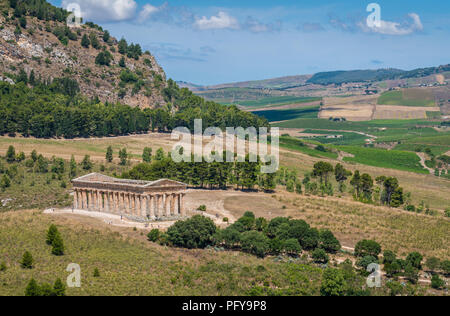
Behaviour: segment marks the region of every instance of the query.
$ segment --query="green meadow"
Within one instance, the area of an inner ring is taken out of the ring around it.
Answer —
[[[436,106],[434,100],[418,99],[406,99],[404,96],[403,91],[389,91],[384,93],[379,97],[378,102],[379,105],[398,105],[407,106],[428,107],[432,107]]]

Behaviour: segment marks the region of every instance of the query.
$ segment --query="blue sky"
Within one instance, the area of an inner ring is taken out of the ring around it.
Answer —
[[[129,41],[140,43],[143,48],[151,51],[171,78],[205,85],[313,73],[321,71],[338,70],[387,68],[410,69],[449,63],[450,41],[450,1],[434,0],[377,0],[368,1],[352,0],[339,1],[323,0],[308,1],[292,0],[198,0],[194,1],[180,0],[156,1],[138,0],[53,0],[53,4],[65,6],[69,3],[78,3],[85,20],[91,20],[102,25],[118,38],[123,36]],[[377,28],[368,28],[366,20],[370,13],[366,11],[367,5],[375,1],[380,5],[381,21]]]

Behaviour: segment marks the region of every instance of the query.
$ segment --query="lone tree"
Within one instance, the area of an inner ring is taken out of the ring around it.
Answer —
[[[85,155],[85,156],[81,164],[82,164],[82,168],[87,171],[92,169],[93,165],[91,161],[90,162],[90,157],[89,155]]]
[[[321,162],[316,163],[314,166],[313,173],[312,172],[313,177],[318,177],[320,178],[320,182],[323,183],[328,184],[328,182],[329,174],[333,172],[334,170],[333,166],[329,163],[321,161]]]
[[[16,157],[15,148],[11,145],[10,147],[9,145],[6,155],[6,159],[8,163],[12,163],[16,161]]]
[[[64,284],[63,283],[59,277],[55,282],[53,287],[53,291],[55,296],[61,297],[66,295],[65,293],[66,289]]]
[[[28,284],[25,290],[25,296],[30,297],[36,297],[41,295],[40,287],[39,286],[34,278],[32,278]]]
[[[34,261],[32,256],[30,252],[26,251],[24,254],[20,263],[22,268],[25,269],[33,269],[33,265]]]
[[[123,148],[123,149],[119,151],[120,165],[125,166],[127,163],[128,156],[126,148]]]
[[[110,145],[107,149],[106,156],[106,160],[109,164],[110,163],[113,161],[113,150],[111,146]]]
[[[89,48],[90,44],[90,41],[87,35],[85,34],[84,34],[81,41],[81,45],[86,48]]]
[[[59,232],[54,236],[54,238],[52,242],[52,254],[56,256],[60,256],[64,255],[64,244],[61,236]]]
[[[152,158],[152,148],[146,147],[145,147],[143,151],[143,155],[142,156],[143,162],[150,163]]]
[[[53,223],[49,228],[47,232],[47,236],[46,243],[51,246],[57,234],[59,233],[57,228]]]
[[[361,240],[363,241],[358,242],[355,247],[355,255],[358,257],[372,256],[376,258],[378,258],[378,257],[381,252],[381,246],[376,242],[372,240]]]
[[[335,168],[335,178],[336,180],[339,184],[339,191],[342,193],[344,191],[345,181],[347,181],[348,177],[352,175],[352,172],[348,170],[345,169],[342,164],[337,164]]]

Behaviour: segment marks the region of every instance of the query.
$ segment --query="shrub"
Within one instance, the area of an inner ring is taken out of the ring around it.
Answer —
[[[255,231],[249,231],[241,234],[241,246],[243,251],[250,253],[262,258],[265,257],[269,250],[269,240],[263,233]]]
[[[359,267],[365,270],[366,270],[369,265],[373,263],[378,263],[378,259],[372,256],[368,255],[369,256],[365,256],[359,260],[357,260],[359,261],[355,264]]]
[[[443,270],[446,275],[450,274],[450,260],[446,260],[441,263],[441,270]]]
[[[439,259],[435,257],[431,257],[426,260],[426,265],[431,271],[435,271],[440,267],[440,263],[441,264]]]
[[[154,242],[158,241],[158,240],[160,236],[160,231],[157,229],[153,229],[148,233],[147,237],[149,241]]]
[[[33,269],[33,265],[34,261],[32,256],[30,252],[26,251],[24,254],[22,259],[20,263],[22,268],[25,269]]]
[[[383,252],[383,263],[386,264],[392,264],[396,259],[396,255],[393,251],[387,250]]]
[[[409,254],[406,259],[407,265],[409,264],[413,267],[419,270],[423,269],[422,268],[422,264],[423,256],[417,252],[413,252]]]
[[[54,238],[52,242],[52,254],[56,256],[60,256],[64,255],[64,244],[61,236],[60,233],[57,233]]]
[[[418,269],[414,267],[410,264],[408,264],[405,269],[404,274],[405,278],[411,282],[411,283],[415,284],[417,283],[419,278],[418,273]]]
[[[434,289],[440,289],[444,287],[445,285],[445,281],[440,278],[439,275],[435,274],[432,276],[431,283],[431,287]]]
[[[197,210],[199,211],[206,212],[207,211],[207,207],[204,205],[202,205],[198,207]]]
[[[196,248],[204,248],[207,246],[212,244],[212,238],[216,231],[216,227],[214,223],[211,219],[198,215],[184,221],[179,221],[169,228],[167,232],[167,237],[169,242],[175,246],[180,247],[191,249]]]
[[[347,290],[347,284],[344,277],[343,272],[339,270],[330,268],[325,270],[323,274],[321,287],[320,290],[321,296],[344,296]]]
[[[340,243],[332,233],[331,231],[327,230],[322,230],[320,233],[320,247],[325,250],[325,251],[330,253],[334,253],[338,252],[341,248],[341,244]]]
[[[324,249],[316,248],[312,253],[312,257],[315,263],[324,264],[328,263],[329,262],[329,258],[327,254]]]
[[[95,268],[94,270],[93,277],[97,278],[100,277],[100,273],[98,269],[99,268]]]
[[[358,257],[372,256],[376,258],[378,258],[378,257],[381,252],[381,246],[376,242],[372,240],[363,240],[359,242],[358,242],[356,246],[355,247],[355,255]]]
[[[46,242],[48,245],[52,245],[53,241],[54,241],[55,237],[58,233],[58,230],[56,226],[52,224],[49,228],[47,232],[47,237]]]
[[[0,272],[3,272],[7,270],[7,267],[5,262],[1,262],[0,267]]]
[[[298,255],[302,250],[298,240],[293,238],[285,241],[284,242],[283,247],[286,253],[290,255]]]

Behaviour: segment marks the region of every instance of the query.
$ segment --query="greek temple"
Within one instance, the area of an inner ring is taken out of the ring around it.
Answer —
[[[74,193],[74,209],[109,213],[124,216],[134,220],[141,221],[171,219],[185,217],[186,213],[184,201],[188,184],[166,179],[154,181],[146,181],[122,179],[115,178],[96,173],[92,173],[72,180]]]

